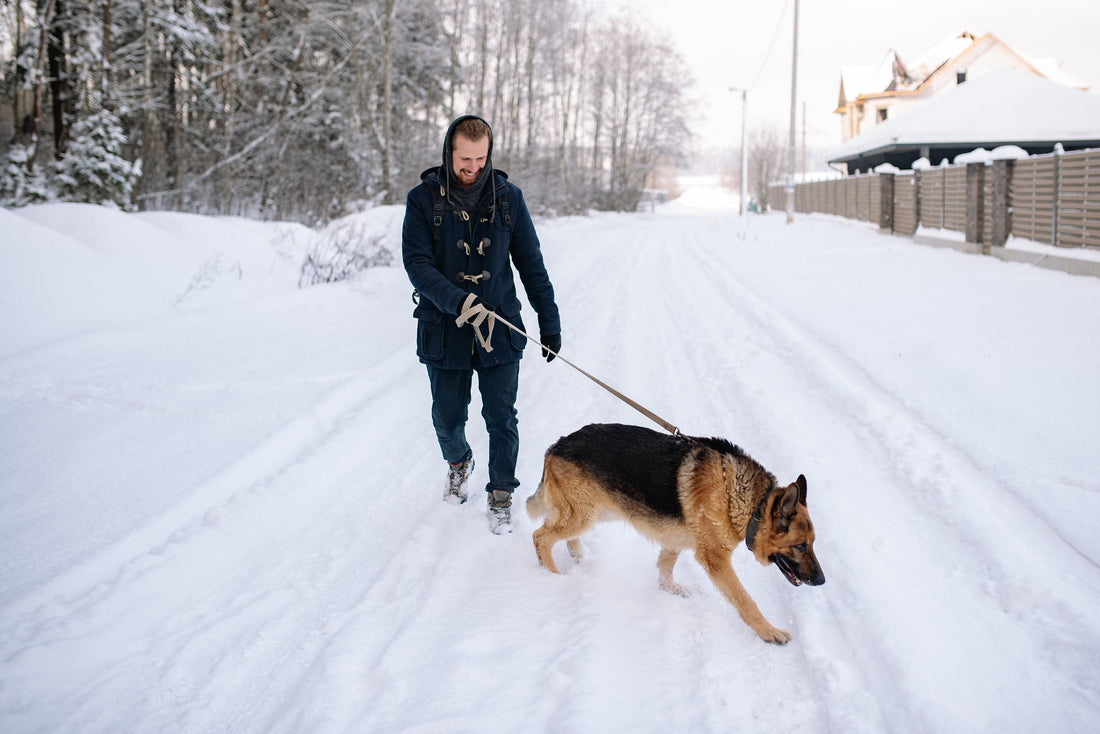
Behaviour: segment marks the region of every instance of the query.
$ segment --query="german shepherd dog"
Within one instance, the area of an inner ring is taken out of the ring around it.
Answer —
[[[532,535],[540,565],[558,574],[552,554],[553,545],[564,539],[573,558],[580,561],[583,551],[578,537],[599,520],[623,519],[661,547],[657,563],[660,588],[684,596],[687,590],[673,581],[673,567],[681,551],[691,549],[716,586],[737,609],[742,619],[767,643],[786,644],[791,634],[769,624],[732,569],[731,552],[742,539],[761,565],[775,564],[792,585],[822,585],[826,580],[813,551],[814,532],[806,504],[806,481],[803,475],[787,487],[778,486],[774,476],[736,446],[723,439],[675,436],[636,426],[594,423],[558,440],[546,451],[542,481],[525,506],[532,519],[545,521]]]

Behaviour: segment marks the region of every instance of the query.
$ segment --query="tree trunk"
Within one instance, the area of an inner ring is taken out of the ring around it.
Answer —
[[[393,131],[392,127],[393,83],[393,64],[395,9],[395,0],[385,0],[383,24],[383,64],[382,141],[381,158],[384,195],[383,204],[396,204],[393,175]]]
[[[154,153],[153,138],[153,53],[151,8],[152,0],[142,3],[143,15],[143,55],[141,121],[142,129],[140,150],[142,159],[147,162],[151,161]]]
[[[24,80],[26,71],[24,67],[17,62],[15,66],[16,88],[12,96],[12,109],[13,141],[20,144],[25,132],[22,116],[21,104],[22,96],[21,87]],[[22,2],[15,2],[15,48],[17,52],[23,47],[23,32],[24,28],[23,7]]]
[[[105,109],[111,109],[110,69],[111,61],[110,53],[111,41],[111,14],[112,4],[111,0],[104,0],[102,16],[102,41],[101,64],[101,78],[100,82],[102,102]]]
[[[54,157],[59,158],[68,142],[68,127],[71,119],[72,103],[71,86],[68,81],[67,61],[64,31],[59,22],[50,24],[48,51],[48,63],[50,76],[51,108],[53,123]],[[64,18],[66,14],[64,0],[57,0],[55,18],[59,20]]]

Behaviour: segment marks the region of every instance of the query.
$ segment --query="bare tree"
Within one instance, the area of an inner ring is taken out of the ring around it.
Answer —
[[[782,139],[783,135],[776,127],[755,128],[750,132],[748,143],[748,182],[762,210],[766,210],[769,203],[768,198],[769,184],[780,180],[785,171],[786,147]]]
[[[602,41],[597,62],[600,71],[595,78],[593,117],[599,165],[608,173],[602,192],[605,208],[627,210],[636,208],[647,179],[662,161],[682,157],[687,138],[684,91],[690,80],[684,63],[668,44],[654,34],[648,34],[630,18],[618,18],[604,24],[600,33]]]

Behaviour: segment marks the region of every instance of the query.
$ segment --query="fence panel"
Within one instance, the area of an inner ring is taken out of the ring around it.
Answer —
[[[1065,154],[1060,157],[1058,169],[1059,181],[1056,244],[1063,246],[1077,246],[1100,247],[1100,151],[1087,151],[1082,153]]]
[[[966,232],[967,206],[967,197],[966,182],[967,170],[965,165],[944,167],[943,177],[944,186],[943,219],[942,229],[962,232]]]
[[[1053,155],[1031,157],[1015,162],[1009,194],[1013,235],[1047,244],[1053,244],[1052,234],[1054,206],[1055,161]]]
[[[877,173],[857,178],[857,192],[858,218],[862,221],[877,222],[881,200],[881,186]]]
[[[912,171],[899,173],[895,176],[894,189],[894,232],[899,234],[912,235],[916,232],[918,223],[917,194],[917,179]]]
[[[786,204],[785,186],[781,184],[768,185],[768,195],[767,208],[773,211],[784,211]]]
[[[920,214],[919,225],[933,229],[944,229],[944,169],[939,169],[927,169],[919,171],[917,175],[917,180]]]

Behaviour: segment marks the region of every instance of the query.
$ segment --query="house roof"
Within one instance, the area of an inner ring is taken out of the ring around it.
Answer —
[[[980,48],[983,53],[996,45],[1013,54],[1025,65],[1038,73],[1064,85],[1087,89],[1088,84],[1068,73],[1057,59],[1035,57],[1016,51],[990,32],[979,37],[966,29],[946,38],[907,64],[892,48],[876,66],[848,66],[841,69],[841,92],[836,113],[842,112],[846,103],[855,101],[859,98],[875,98],[917,92],[940,71],[964,55]]]
[[[911,64],[909,70],[916,85],[924,83],[927,79],[944,65],[960,56],[974,45],[991,34],[980,37],[970,31],[964,30],[943,40],[924,53]]]
[[[841,71],[841,95],[837,111],[841,111],[845,103],[853,101],[860,97],[871,97],[894,93],[911,91],[923,83],[938,69],[961,54],[977,40],[973,33],[963,31],[944,40],[926,52],[913,63],[907,65],[894,49],[889,50],[876,66],[846,66]]]
[[[1005,144],[1029,145],[1077,144],[1100,145],[1100,96],[1053,82],[1035,74],[1014,69],[1004,69],[961,84],[908,111],[905,115],[887,120],[851,139],[829,153],[828,160],[832,163],[847,162],[898,151],[909,151],[923,147],[994,147]]]

